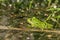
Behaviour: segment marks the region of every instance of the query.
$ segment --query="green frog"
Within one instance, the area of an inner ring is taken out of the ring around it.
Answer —
[[[27,21],[30,25],[31,23],[31,27],[34,27],[42,29],[50,29],[54,26],[53,25],[46,22],[44,22],[40,20],[35,17],[31,17],[33,18],[28,18]]]

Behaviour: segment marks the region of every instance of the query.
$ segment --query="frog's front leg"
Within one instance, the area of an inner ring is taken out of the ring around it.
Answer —
[[[43,31],[45,29],[40,29]]]
[[[33,23],[31,26],[34,27]]]

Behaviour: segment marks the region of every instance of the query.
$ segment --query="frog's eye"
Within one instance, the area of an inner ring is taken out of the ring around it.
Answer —
[[[35,19],[35,17],[32,18]]]
[[[32,20],[35,20],[37,18],[33,17]]]

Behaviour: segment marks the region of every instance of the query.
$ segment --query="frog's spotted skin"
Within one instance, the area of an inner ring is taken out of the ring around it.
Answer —
[[[34,27],[42,29],[51,29],[52,27],[52,25],[46,22],[43,22],[38,19],[35,17],[31,18],[28,18],[27,21],[30,25],[31,24],[32,27]]]

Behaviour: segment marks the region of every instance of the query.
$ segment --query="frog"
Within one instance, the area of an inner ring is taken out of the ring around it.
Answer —
[[[38,28],[43,30],[46,29],[50,29],[54,26],[53,25],[48,23],[44,21],[42,21],[35,17],[31,17],[33,18],[28,18],[27,21],[31,26],[32,27]]]

